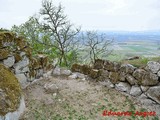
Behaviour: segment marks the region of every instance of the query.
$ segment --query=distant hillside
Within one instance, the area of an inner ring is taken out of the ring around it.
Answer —
[[[122,42],[130,40],[134,41],[132,40],[134,40],[138,41],[136,40],[142,41],[140,40],[144,41],[145,40],[149,41],[153,41],[157,42],[155,41],[160,41],[160,29],[158,32],[158,30],[156,31],[139,31],[135,32],[123,31],[99,31],[99,33],[105,33],[108,37],[109,39],[113,39],[118,42]]]

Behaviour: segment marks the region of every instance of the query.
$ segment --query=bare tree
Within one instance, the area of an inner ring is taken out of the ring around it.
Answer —
[[[42,0],[42,9],[40,11],[41,16],[42,14],[43,20],[43,28],[49,30],[52,34],[53,47],[57,48],[59,53],[59,62],[61,66],[62,62],[64,62],[67,67],[68,64],[66,56],[66,54],[72,50],[73,50],[73,46],[75,43],[74,39],[77,34],[79,33],[80,29],[81,28],[74,28],[73,24],[70,23],[70,21],[68,21],[67,17],[64,13],[64,9],[60,3],[59,6],[54,6],[52,2],[48,0],[44,0],[43,2]],[[72,47],[71,46],[72,44]]]
[[[112,50],[108,48],[110,47],[109,46],[113,41],[114,40],[110,40],[106,39],[106,35],[104,34],[99,34],[95,31],[88,31],[83,35],[84,45],[87,47],[88,51],[88,55],[90,59],[91,62],[93,62],[97,59],[99,59],[105,56],[106,58],[110,53],[111,55]]]

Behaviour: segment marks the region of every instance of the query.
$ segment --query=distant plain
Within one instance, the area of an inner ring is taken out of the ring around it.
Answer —
[[[141,40],[127,40],[129,41],[125,41],[114,43],[113,41],[113,46],[109,46],[113,49],[113,51],[112,55],[109,55],[107,59],[117,61],[129,58],[130,57],[137,56],[146,58],[155,57],[159,57],[160,55],[160,46],[159,42],[155,41]]]

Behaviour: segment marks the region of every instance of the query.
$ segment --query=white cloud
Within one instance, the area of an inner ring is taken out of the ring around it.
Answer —
[[[123,30],[143,30],[160,29],[160,21],[159,23],[160,15],[160,0],[53,0],[53,2],[56,6],[60,1],[64,7],[65,5],[65,12],[68,16],[71,21],[77,25],[82,25],[82,28],[87,29],[102,29]],[[41,6],[41,0],[1,0],[0,3],[0,27],[6,27],[10,28],[13,24],[18,24],[18,25],[24,22],[28,19],[28,17],[33,15],[34,13],[38,12]]]
[[[11,28],[14,24],[19,25],[26,21],[29,17],[30,16],[31,16],[35,13],[39,11],[39,9],[41,6],[41,0],[1,0],[0,3],[0,27]]]

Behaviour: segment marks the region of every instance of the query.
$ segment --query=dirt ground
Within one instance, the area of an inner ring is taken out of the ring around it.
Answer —
[[[43,79],[38,81],[24,89],[24,93],[26,105],[26,109],[25,113],[21,116],[20,120],[156,120],[160,119],[156,116],[149,116],[143,117],[143,113],[149,111],[151,111],[152,110],[142,108],[142,106],[136,101],[129,97],[128,97],[114,89],[110,89],[99,84],[95,82],[92,82],[84,80],[78,80],[70,79],[63,77],[54,77],[50,79]],[[52,92],[48,93],[44,88],[45,84],[54,84],[58,86],[58,92]],[[107,113],[110,111],[110,113],[117,112],[115,113],[120,112],[120,113],[129,111],[131,114],[127,116],[126,114],[121,114],[121,116],[111,114]],[[141,112],[142,114],[135,116],[136,111]]]

